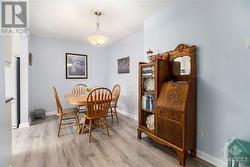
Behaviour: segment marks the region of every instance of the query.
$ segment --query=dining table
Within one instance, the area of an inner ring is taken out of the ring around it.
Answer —
[[[89,93],[81,94],[75,94],[69,93],[71,94],[67,94],[64,96],[66,101],[70,104],[74,106],[80,107],[82,106],[86,106],[87,102],[87,98]],[[112,101],[116,100],[115,99],[115,97],[112,97]]]
[[[84,121],[89,121],[83,116],[83,112],[79,112],[81,107],[86,107],[87,103],[87,98],[90,92],[86,92],[85,94],[76,94],[70,93],[65,95],[64,97],[67,102],[77,108],[78,108],[77,112],[78,126],[78,132],[79,134],[83,133],[84,129],[82,125],[87,122]],[[115,97],[112,97],[112,101],[115,100]]]
[[[79,106],[77,107],[81,106],[85,106],[87,102],[87,98],[89,93],[81,94],[74,94],[70,93],[72,94],[68,94],[64,96],[66,101],[72,105],[75,106]]]

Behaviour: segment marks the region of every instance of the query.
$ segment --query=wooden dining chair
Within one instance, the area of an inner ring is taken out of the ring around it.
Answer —
[[[76,84],[72,90],[72,94],[79,95],[86,94],[87,90],[87,85],[83,84],[77,84],[77,86]],[[81,113],[85,111],[85,106],[78,106],[77,108],[79,111]],[[79,118],[79,115],[78,116]]]
[[[76,124],[78,128],[77,110],[75,108],[71,109],[63,109],[62,105],[59,98],[57,91],[55,87],[52,87],[56,103],[57,109],[58,122],[57,123],[57,137],[59,137],[61,128],[63,125],[74,124]]]
[[[92,134],[93,122],[94,120],[98,120],[99,121],[95,121],[95,126],[102,126],[106,127],[107,133],[109,137],[108,122],[107,124],[108,110],[109,110],[112,99],[112,94],[110,90],[106,88],[97,88],[90,92],[90,93],[87,98],[86,111],[86,113],[82,114],[85,116],[86,120],[84,124],[83,129],[85,126],[88,130],[89,128],[89,142],[93,141],[92,140]]]
[[[86,93],[87,86],[84,84],[77,84],[77,86],[76,84],[72,90],[72,94],[77,94],[75,95],[84,94]]]
[[[120,96],[121,89],[120,85],[116,84],[113,89],[112,92],[112,100],[110,108],[110,115],[112,119],[112,123],[113,121],[113,117],[115,116],[117,120],[118,125],[119,123],[119,121],[117,112],[116,108],[117,110],[117,103]]]

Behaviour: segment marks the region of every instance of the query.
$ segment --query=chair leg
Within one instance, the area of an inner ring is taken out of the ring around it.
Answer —
[[[89,144],[91,142],[92,138],[91,134],[92,130],[92,120],[90,118],[89,127]]]
[[[114,108],[117,121],[118,125],[119,124],[118,115],[116,109],[116,107]]]
[[[112,107],[110,108],[111,112],[112,124],[113,122],[113,111]]]
[[[86,117],[84,117],[84,120],[82,124],[80,124],[80,133],[82,134],[84,131],[86,124]]]
[[[59,116],[58,120],[59,118],[58,122],[57,127],[57,137],[59,137],[60,132],[61,128],[62,118],[62,116]]]
[[[110,136],[109,133],[108,125],[106,116],[104,119],[105,123],[105,124],[107,131],[108,136]]]
[[[77,129],[79,135],[81,133],[81,129],[79,121],[79,112],[77,111],[75,118]],[[78,109],[77,107],[76,109]]]

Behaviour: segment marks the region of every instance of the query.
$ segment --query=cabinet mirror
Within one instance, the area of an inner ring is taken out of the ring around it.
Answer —
[[[190,75],[191,73],[191,60],[190,56],[181,56],[183,57],[178,57],[173,60],[173,67],[172,65],[173,69],[171,70],[173,70],[173,74],[176,75]]]

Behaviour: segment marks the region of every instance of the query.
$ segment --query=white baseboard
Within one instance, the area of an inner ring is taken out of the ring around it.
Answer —
[[[226,162],[208,154],[199,150],[197,150],[197,157],[217,167],[225,167],[227,166]],[[118,112],[135,120],[138,121],[138,117],[127,112],[118,108],[117,111]]]
[[[45,112],[45,115],[48,116],[56,115],[56,111],[53,111],[49,112]]]
[[[217,158],[202,151],[198,150],[197,151],[197,157],[198,157],[203,160],[208,162],[213,165],[217,167],[226,167],[227,165],[228,164],[224,161]]]
[[[30,127],[30,123],[28,122],[24,122],[26,123],[21,123],[19,124],[19,128],[21,128]]]
[[[134,120],[138,121],[138,117],[132,114],[118,108],[117,107],[117,112],[118,112],[124,115],[129,117],[130,118],[134,119]]]

